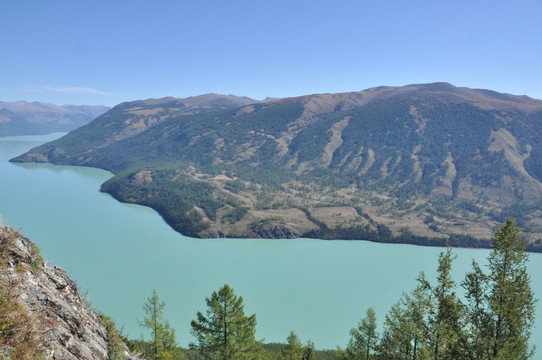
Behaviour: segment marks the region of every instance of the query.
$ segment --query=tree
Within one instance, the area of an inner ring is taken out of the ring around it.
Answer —
[[[313,342],[310,340],[308,340],[303,350],[303,360],[315,360],[316,358],[315,347],[314,342]]]
[[[150,330],[151,335],[150,348],[145,348],[141,349],[145,354],[145,355],[157,360],[167,360],[175,358],[178,358],[181,353],[177,348],[178,348],[175,338],[175,330],[171,328],[167,320],[163,319],[163,314],[166,303],[160,300],[156,290],[153,289],[152,293],[143,306],[144,311],[147,316],[141,321],[138,320],[139,325]]]
[[[378,335],[376,331],[377,326],[376,323],[376,315],[374,310],[371,306],[366,313],[366,317],[361,319],[357,327],[350,330],[351,338],[344,352],[339,351],[339,357],[346,359],[363,359],[367,360],[370,359],[371,353],[373,351],[377,348]]]
[[[426,291],[427,290],[431,297],[431,303],[429,309],[429,316],[428,323],[430,338],[430,344],[433,359],[460,359],[464,353],[462,350],[465,339],[463,328],[464,317],[461,304],[455,292],[456,282],[452,279],[451,272],[453,259],[451,247],[448,247],[446,252],[441,252],[439,256],[437,275],[437,285],[432,285],[427,281],[422,273],[418,280]]]
[[[429,311],[431,305],[428,291],[421,286],[417,286],[410,294],[404,294],[397,304],[393,305],[391,309],[385,317],[384,328],[380,343],[378,347],[379,359],[387,360],[406,359],[425,360],[430,358],[427,346],[429,337],[427,319]]]
[[[287,338],[287,343],[284,347],[281,354],[281,360],[303,360],[304,354],[303,348],[301,343],[298,337],[292,330]]]
[[[208,358],[220,360],[255,359],[261,350],[261,344],[255,340],[256,315],[245,316],[244,311],[243,298],[235,295],[231,287],[226,284],[217,292],[215,290],[210,297],[205,299],[207,305],[206,316],[199,312],[197,314],[197,319],[191,321],[191,333],[197,340],[197,344],[191,343],[190,346],[200,350]]]
[[[495,232],[495,238],[491,243],[492,250],[489,256],[488,274],[484,273],[476,262],[473,262],[473,271],[467,274],[462,286],[466,289],[467,306],[471,325],[471,339],[469,349],[472,359],[527,359],[533,356],[534,349],[529,347],[530,330],[533,325],[534,321],[536,299],[530,286],[530,277],[527,272],[526,264],[528,260],[528,255],[525,251],[525,244],[520,238],[520,233],[513,218],[508,218],[503,225],[499,226]]]
[[[418,278],[419,285],[409,294],[404,294],[401,299],[385,317],[385,328],[379,348],[380,358],[385,359],[462,359],[464,354],[462,345],[466,342],[463,329],[464,317],[461,304],[455,293],[455,282],[452,278],[451,273],[453,258],[451,248],[439,255],[437,274],[437,283],[434,285],[430,283],[422,272]]]

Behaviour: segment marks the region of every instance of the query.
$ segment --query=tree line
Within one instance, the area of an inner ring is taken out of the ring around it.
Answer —
[[[520,240],[519,230],[513,218],[508,218],[505,223],[496,229],[488,259],[487,272],[473,260],[472,269],[459,284],[451,276],[452,265],[455,257],[450,247],[439,255],[436,282],[429,281],[423,272],[419,275],[416,288],[402,296],[386,315],[380,332],[374,308],[369,308],[356,326],[349,331],[351,336],[345,348],[338,347],[330,358],[329,352],[321,352],[321,358],[312,341],[302,344],[293,330],[284,343],[269,352],[270,347],[255,339],[256,323],[256,314],[247,316],[244,312],[243,298],[236,295],[231,287],[227,284],[206,299],[206,311],[197,313],[195,319],[191,321],[191,333],[195,339],[186,350],[179,348],[175,338],[175,331],[163,317],[164,304],[154,289],[143,308],[146,316],[139,324],[150,331],[150,340],[127,340],[131,349],[140,352],[149,359],[171,360],[176,359],[198,360],[203,359],[224,360],[253,359],[309,360],[334,358],[340,360],[439,360],[486,360],[529,359],[533,357],[535,348],[529,344],[531,329],[534,323],[536,299],[530,285],[530,277],[527,270],[528,255],[525,251],[525,243]],[[457,295],[458,285],[465,291],[464,299]]]

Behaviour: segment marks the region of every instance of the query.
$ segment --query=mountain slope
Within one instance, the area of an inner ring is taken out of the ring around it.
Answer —
[[[257,103],[257,101],[249,98],[230,95],[207,94],[184,99],[168,98],[142,100],[120,104],[77,131],[69,133],[63,138],[63,143],[70,148],[69,154],[60,149],[56,150],[57,155],[61,157],[79,156],[80,153],[88,153],[96,149],[105,149],[116,143],[133,137],[167,120],[197,114],[203,114],[224,109],[242,106],[248,104]],[[80,161],[88,161],[89,159],[82,159]],[[77,160],[64,160],[68,162]]]
[[[98,360],[118,359],[137,360],[136,356],[132,356],[116,331],[110,319],[92,310],[78,292],[75,282],[70,279],[64,270],[43,261],[36,246],[13,229],[0,225],[0,357],[8,359],[56,359],[73,360],[77,359]]]
[[[30,135],[37,134],[44,134],[54,132],[70,131],[89,122],[98,116],[110,109],[104,106],[89,106],[85,105],[79,106],[72,105],[60,106],[44,103],[19,101],[17,102],[0,102],[0,136]]]
[[[330,238],[372,238],[383,241],[442,243],[452,235],[461,234],[482,238],[490,237],[494,226],[509,215],[516,215],[533,248],[540,246],[542,223],[538,220],[542,196],[542,101],[485,90],[458,88],[444,82],[400,87],[381,87],[353,93],[311,95],[240,106],[187,111],[175,100],[145,101],[119,105],[89,124],[58,140],[32,150],[14,161],[48,161],[59,164],[95,166],[111,170],[117,175],[102,187],[121,201],[141,203],[156,208],[175,229],[192,236],[244,236],[281,237],[310,236]],[[461,244],[473,246],[475,241],[469,238]]]

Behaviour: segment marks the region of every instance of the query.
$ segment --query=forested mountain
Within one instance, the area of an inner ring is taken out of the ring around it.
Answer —
[[[46,103],[18,101],[19,102],[0,102],[0,136],[33,135],[70,131],[78,127],[88,123],[100,115],[106,112],[110,108],[105,106],[71,105],[59,106],[52,104]]]
[[[324,238],[363,239],[443,245],[446,241],[456,245],[483,246],[488,243],[475,238],[489,238],[495,226],[513,214],[525,233],[531,250],[541,249],[542,225],[540,218],[542,199],[542,101],[490,91],[455,87],[445,82],[401,87],[381,87],[350,93],[313,95],[262,102],[241,98],[214,95],[207,98],[145,100],[120,104],[90,123],[57,140],[34,149],[13,161],[35,161],[99,167],[113,171],[115,176],[103,185],[103,190],[123,201],[138,203],[156,208],[173,228],[191,236],[282,237],[308,236]]]

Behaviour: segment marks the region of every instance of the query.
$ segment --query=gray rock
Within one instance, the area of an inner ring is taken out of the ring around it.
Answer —
[[[8,227],[0,226],[0,248],[7,249],[8,259],[4,262],[6,269],[0,269],[0,287],[10,286],[15,292],[21,303],[34,318],[37,329],[36,333],[40,336],[39,341],[42,345],[47,359],[72,360],[108,360],[107,332],[100,317],[87,304],[79,292],[75,283],[61,267],[53,267],[46,261],[37,273],[31,270],[32,264],[39,257],[32,249],[32,242]],[[131,355],[126,347],[126,360],[138,360],[136,356]],[[15,241],[7,239],[15,237]]]

